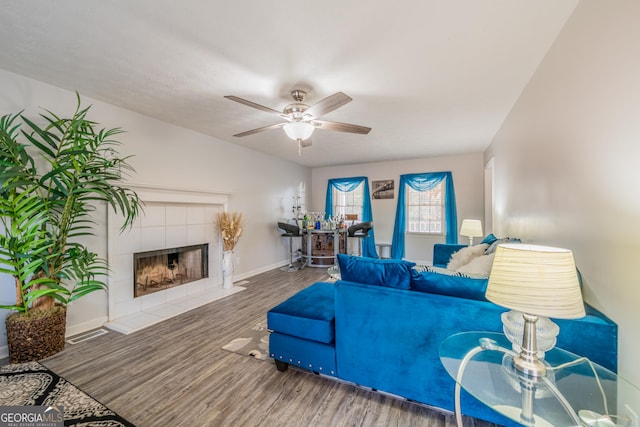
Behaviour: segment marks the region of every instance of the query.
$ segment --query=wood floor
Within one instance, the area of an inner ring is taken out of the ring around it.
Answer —
[[[112,332],[76,345],[68,345],[60,354],[41,362],[139,427],[258,426],[419,426],[426,427],[455,426],[455,416],[292,368],[283,373],[276,370],[275,365],[222,350],[223,346],[264,316],[267,310],[299,290],[316,281],[328,278],[325,269],[307,268],[300,272],[286,273],[275,270],[251,278],[246,290],[130,335],[123,335]],[[465,418],[465,426],[487,427],[493,424]]]

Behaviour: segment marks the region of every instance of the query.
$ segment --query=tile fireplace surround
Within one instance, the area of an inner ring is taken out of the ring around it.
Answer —
[[[109,321],[104,325],[115,331],[128,334],[242,290],[239,286],[229,289],[222,289],[221,257],[222,253],[215,225],[217,213],[226,209],[229,194],[139,185],[129,185],[145,203],[143,213],[131,229],[120,233],[122,218],[109,211],[108,224],[108,257],[111,270],[109,278]],[[135,298],[134,294],[133,253],[204,243],[209,243],[209,277],[182,285]]]

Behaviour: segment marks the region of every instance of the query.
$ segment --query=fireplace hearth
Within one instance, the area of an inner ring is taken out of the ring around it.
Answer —
[[[134,260],[134,297],[139,297],[178,286],[208,277],[208,243],[196,245],[142,252],[133,254]]]

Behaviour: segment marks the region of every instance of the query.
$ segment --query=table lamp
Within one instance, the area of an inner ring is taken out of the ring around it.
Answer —
[[[467,237],[469,237],[469,246],[473,245],[473,237],[483,237],[482,225],[480,220],[464,219],[462,223],[460,231],[460,235]]]
[[[515,315],[523,318],[522,342],[514,340],[514,316],[503,316],[505,331],[510,327],[512,334],[510,339],[515,348],[519,344],[520,352],[512,357],[511,365],[515,371],[521,394],[521,408],[501,405],[500,412],[513,414],[512,419],[519,413],[519,419],[526,425],[551,426],[543,419],[534,415],[534,401],[539,380],[543,382],[552,380],[547,376],[547,368],[540,357],[537,342],[537,323],[540,317],[564,318],[569,319],[583,317],[585,313],[577,272],[571,250],[543,246],[519,244],[502,244],[497,247],[487,287],[486,296],[488,300],[521,313]],[[546,339],[545,350],[551,349],[555,341],[555,334],[550,341]],[[549,319],[544,319],[547,324]]]
[[[522,312],[524,323],[522,335],[521,351],[513,360],[515,370],[530,376],[537,377],[546,375],[546,368],[538,356],[536,325],[539,316],[566,319],[580,318],[585,315],[584,306],[573,255],[570,250],[543,246],[519,244],[501,244],[497,248],[486,290],[486,298],[498,305]]]

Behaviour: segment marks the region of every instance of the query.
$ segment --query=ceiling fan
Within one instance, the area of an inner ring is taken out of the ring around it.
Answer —
[[[286,121],[235,134],[234,137],[242,137],[273,129],[283,128],[288,137],[297,142],[299,155],[301,154],[301,148],[311,146],[310,137],[316,128],[344,132],[360,134],[368,134],[371,128],[358,125],[322,120],[318,120],[319,117],[329,113],[353,100],[341,91],[325,98],[311,106],[303,103],[306,93],[302,90],[296,89],[290,92],[294,102],[287,105],[282,112],[235,96],[224,96],[228,99],[277,116]]]

